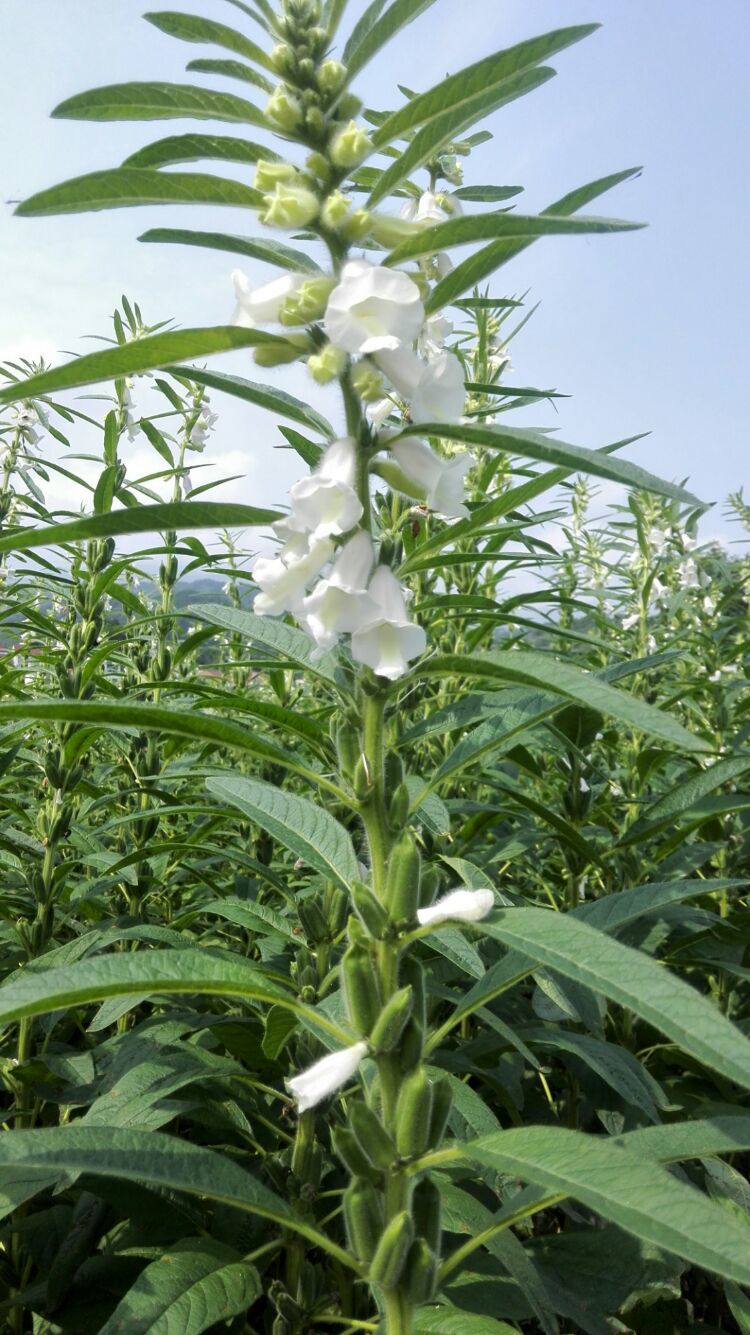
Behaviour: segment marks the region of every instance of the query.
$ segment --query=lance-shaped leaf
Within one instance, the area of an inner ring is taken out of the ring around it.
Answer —
[[[228,59],[209,59],[203,58],[191,61],[185,66],[189,73],[195,72],[213,74],[241,81],[262,89],[268,93],[272,93],[273,85],[268,78],[248,65],[241,61]]]
[[[204,949],[152,950],[93,957],[68,966],[14,975],[0,990],[0,1025],[114,998],[193,994],[235,998],[241,1001],[281,1006],[302,1017],[318,1032],[322,1031],[345,1043],[349,1041],[349,1035],[325,1015],[299,1001],[294,993],[268,974],[237,955],[224,950],[213,954]]]
[[[668,1170],[617,1143],[557,1126],[539,1126],[530,1128],[515,1128],[483,1137],[465,1147],[465,1156],[500,1172],[570,1196],[632,1234],[705,1269],[746,1284],[750,1281],[750,1228],[693,1187],[677,1180]]]
[[[121,377],[161,368],[186,357],[199,357],[269,343],[288,346],[285,340],[258,330],[229,326],[219,326],[158,333],[76,358],[56,368],[4,385],[0,390],[0,406]]]
[[[319,273],[321,268],[314,260],[303,252],[278,241],[244,237],[212,232],[200,232],[182,229],[159,228],[148,230],[137,239],[142,242],[183,244],[212,249],[260,260],[294,272],[299,271]]]
[[[659,709],[568,663],[539,652],[525,649],[513,649],[500,652],[477,655],[442,655],[424,661],[418,668],[420,675],[435,676],[457,675],[465,679],[483,676],[540,687],[567,697],[682,749],[698,752],[709,750],[708,744],[692,734],[673,718]]]
[[[41,191],[18,206],[16,212],[19,216],[36,217],[94,211],[113,208],[196,203],[256,209],[263,199],[258,191],[243,183],[206,174],[181,172],[163,173],[145,168],[122,167],[86,174]]]
[[[330,423],[315,409],[289,393],[271,386],[257,383],[221,372],[215,372],[189,366],[173,366],[166,369],[175,374],[267,409],[302,424],[332,440],[335,433]]]
[[[611,457],[601,450],[592,451],[531,429],[505,427],[501,425],[419,423],[420,434],[434,436],[491,449],[501,449],[513,454],[603,478],[679,500],[686,504],[699,504],[695,497],[681,487],[661,479],[629,461]],[[405,437],[409,435],[408,430],[401,433]]]
[[[251,124],[265,126],[265,119],[261,111],[251,103],[233,94],[215,91],[194,85],[153,82],[129,82],[90,90],[72,97],[59,104],[51,114],[55,118],[101,121],[120,120],[145,120],[194,118]]]
[[[312,868],[347,889],[357,874],[357,860],[349,834],[329,812],[307,799],[285,791],[271,784],[245,777],[208,779],[207,787],[214,796],[234,806]]]
[[[179,1192],[218,1202],[266,1218],[307,1238],[316,1246],[321,1247],[347,1267],[357,1269],[356,1264],[344,1250],[295,1213],[289,1204],[225,1156],[161,1132],[90,1126],[67,1126],[50,1129],[21,1131],[12,1136],[3,1136],[0,1145],[0,1167],[13,1169],[48,1170],[66,1179],[81,1174],[114,1178]]]
[[[425,305],[428,314],[450,304],[494,272],[502,265],[533,243],[534,238],[515,238],[506,237],[492,242],[460,263],[435,286]],[[615,186],[640,174],[641,168],[635,167],[601,178],[576,189],[550,205],[542,214],[563,217],[570,216]]]
[[[138,150],[123,161],[122,166],[130,168],[158,168],[176,163],[206,160],[216,160],[247,163],[255,163],[260,158],[278,160],[278,155],[262,145],[237,137],[194,133],[168,136]]]
[[[628,1009],[668,1036],[680,1049],[708,1067],[745,1088],[750,1088],[750,1041],[705,996],[643,952],[628,947],[570,914],[554,913],[535,908],[501,909],[482,923],[482,931],[541,964],[605,996]]]
[[[517,1327],[490,1317],[472,1314],[456,1308],[443,1306],[444,1307],[420,1307],[414,1316],[413,1329],[416,1335],[458,1335],[459,1330],[461,1335],[518,1335]]]
[[[534,238],[546,235],[595,234],[636,230],[645,225],[621,220],[588,216],[580,217],[561,217],[546,215],[523,215],[511,212],[464,215],[423,229],[406,239],[386,257],[386,264],[394,265],[415,257],[432,254],[455,246],[492,238]]]
[[[181,1241],[166,1249],[162,1255],[146,1266],[100,1331],[100,1335],[198,1335],[210,1327],[248,1310],[263,1291],[258,1270],[230,1248],[209,1238],[194,1238]]]
[[[246,610],[201,603],[185,608],[186,613],[242,636],[254,645],[259,646],[273,657],[293,664],[329,682],[333,682],[335,662],[334,656],[326,654],[319,658],[314,657],[315,645],[310,636],[304,632],[276,618],[262,617]]]
[[[436,0],[393,0],[388,9],[362,32],[361,38],[353,48],[348,44],[344,58],[347,69],[347,82],[351,81],[354,77],[378,52],[388,42],[401,30],[433,5]],[[378,14],[382,9],[382,5],[378,3],[372,7]]]
[[[194,530],[265,525],[281,517],[279,512],[235,504],[213,502],[187,501],[141,506],[78,518],[67,522],[40,527],[21,528],[0,538],[0,553],[41,548],[96,538],[159,532],[170,530]]]
[[[143,17],[161,31],[181,40],[194,43],[208,43],[222,47],[268,69],[272,69],[268,54],[243,34],[219,22],[194,15],[171,11],[147,12]]]

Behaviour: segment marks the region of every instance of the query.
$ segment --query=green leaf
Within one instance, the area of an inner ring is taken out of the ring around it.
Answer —
[[[213,1325],[245,1312],[261,1294],[262,1286],[257,1270],[230,1248],[205,1237],[184,1240],[175,1244],[159,1258],[147,1265],[100,1331],[100,1335],[199,1335]]]
[[[136,151],[123,161],[122,166],[128,168],[152,169],[176,163],[206,160],[218,160],[253,164],[260,158],[276,160],[279,156],[264,146],[236,137],[194,133],[165,137]]]
[[[347,889],[357,874],[357,860],[349,834],[329,812],[307,799],[264,782],[246,777],[231,778],[209,778],[206,785],[213,795],[233,805],[309,866]]]
[[[242,61],[227,59],[215,59],[203,58],[190,61],[186,67],[188,72],[208,73],[234,79],[262,89],[267,93],[272,93],[273,85],[270,80]]]
[[[389,7],[363,34],[360,41],[352,48],[348,45],[344,59],[347,69],[347,82],[351,81],[355,76],[378,52],[395,35],[429,8],[436,0],[394,0]],[[378,12],[383,6],[377,5]]]
[[[676,1179],[665,1169],[614,1142],[556,1126],[539,1126],[531,1128],[515,1128],[482,1138],[465,1146],[465,1156],[500,1172],[570,1196],[632,1234],[708,1270],[745,1284],[750,1282],[750,1230],[694,1188]]]
[[[368,201],[370,206],[390,194],[415,171],[433,158],[437,152],[455,137],[478,120],[541,86],[554,76],[554,71],[548,67],[541,66],[523,71],[492,84],[456,106],[433,118],[418,132],[392,164],[380,177]]]
[[[470,1314],[456,1308],[443,1306],[444,1307],[421,1307],[414,1315],[414,1330],[417,1335],[518,1335],[517,1327],[485,1316]]]
[[[467,679],[483,676],[535,686],[569,698],[684,750],[702,752],[709,749],[708,744],[693,735],[672,717],[653,706],[568,663],[541,652],[513,648],[505,651],[474,655],[440,655],[426,660],[418,669],[420,675],[444,677],[452,674]]]
[[[288,270],[315,273],[320,273],[320,266],[306,254],[275,240],[264,240],[211,232],[203,232],[181,229],[158,228],[149,230],[138,238],[141,242],[170,243],[197,246],[245,256],[275,265]]]
[[[20,216],[35,217],[94,211],[111,208],[194,203],[256,208],[263,199],[259,192],[243,183],[206,174],[181,172],[163,173],[145,168],[122,167],[93,173],[69,180],[40,192],[17,206],[16,213]]]
[[[410,130],[456,110],[493,85],[536,65],[553,54],[583,39],[598,28],[599,24],[587,24],[558,29],[488,56],[442,81],[439,85],[425,93],[412,98],[400,109],[392,113],[377,129],[373,135],[373,142],[376,148],[384,147]]]
[[[200,357],[269,342],[284,344],[284,340],[257,330],[228,326],[218,326],[159,333],[73,359],[63,365],[19,381],[15,381],[0,388],[0,406],[60,391],[160,368],[186,357]]]
[[[290,662],[310,673],[333,683],[334,662],[331,655],[325,655],[319,659],[314,658],[315,644],[306,633],[277,619],[258,616],[248,611],[208,603],[191,605],[185,609],[187,613],[224,629],[240,634],[253,644],[261,647],[274,657]]]
[[[658,1109],[668,1106],[668,1100],[656,1081],[628,1049],[587,1035],[551,1026],[547,1028],[522,1028],[517,1032],[525,1043],[537,1044],[546,1051],[562,1050],[580,1059],[620,1096],[624,1101],[641,1110],[653,1122],[659,1122]]]
[[[534,908],[501,909],[481,924],[483,932],[560,974],[598,992],[630,1010],[667,1035],[684,1052],[743,1087],[750,1088],[750,1041],[705,996],[647,955],[620,943],[573,916]]]
[[[281,517],[278,512],[262,510],[238,504],[197,501],[156,504],[89,516],[49,526],[19,529],[0,539],[0,552],[27,550],[94,538],[160,532],[167,530],[191,530],[224,528],[234,526],[255,526],[268,524]]]
[[[523,192],[523,187],[515,186],[502,187],[486,185],[460,187],[452,191],[453,197],[464,201],[475,202],[502,202],[514,197]]]
[[[617,893],[606,895],[599,899],[578,905],[573,912],[574,916],[603,931],[611,932],[649,913],[654,912],[673,903],[730,889],[744,889],[749,883],[745,880],[719,879],[701,880],[679,880],[657,883],[652,883]]]
[[[735,1115],[720,1115],[703,1119],[697,1118],[691,1121],[641,1128],[628,1132],[617,1138],[627,1148],[641,1155],[646,1155],[665,1163],[747,1151],[750,1147],[750,1116],[739,1112]]]
[[[194,15],[170,11],[146,12],[143,17],[164,33],[187,42],[198,43],[205,42],[220,46],[246,58],[268,69],[273,68],[266,52],[241,33],[221,23]]]
[[[453,302],[526,248],[534,239],[518,239],[504,238],[492,242],[460,263],[444,278],[437,283],[425,304],[427,315]],[[566,195],[541,212],[559,217],[570,216],[611,188],[640,174],[640,167],[625,170],[596,180]]]
[[[532,238],[548,235],[607,233],[640,229],[644,224],[590,216],[578,217],[559,217],[547,215],[529,216],[507,212],[466,215],[422,229],[404,241],[386,257],[385,264],[396,265],[409,259],[442,251],[453,246],[496,237],[519,237]]]
[[[173,374],[186,377],[196,382],[267,409],[293,420],[330,439],[336,435],[332,426],[316,409],[285,391],[275,387],[252,382],[241,377],[201,369],[191,366],[174,366],[165,368]]]
[[[322,1031],[348,1043],[349,1035],[324,1015],[298,1001],[294,993],[242,958],[225,950],[214,955],[205,949],[153,950],[93,957],[68,966],[14,976],[0,988],[0,1024],[116,998],[190,994],[234,997],[248,1004],[254,1002],[281,1006],[306,1019],[318,1032]]]
[[[667,792],[643,811],[639,818],[630,828],[620,841],[621,846],[627,846],[662,828],[697,804],[707,795],[723,784],[734,780],[750,770],[750,755],[738,755],[721,760],[708,768],[695,772],[684,782],[672,785]]]
[[[155,82],[129,82],[95,89],[76,95],[59,104],[51,114],[55,118],[102,121],[119,120],[142,120],[196,118],[243,123],[265,126],[265,118],[257,107],[233,94],[215,91],[193,85]]]
[[[217,1201],[268,1219],[309,1239],[314,1245],[322,1247],[348,1268],[357,1268],[346,1252],[297,1215],[286,1202],[224,1156],[181,1139],[160,1132],[104,1127],[66,1126],[51,1129],[22,1131],[13,1136],[2,1137],[0,1145],[0,1165],[12,1169],[47,1170],[65,1178],[82,1174],[117,1178]]]

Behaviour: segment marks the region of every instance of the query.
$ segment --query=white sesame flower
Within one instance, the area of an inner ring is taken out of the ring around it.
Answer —
[[[377,674],[394,682],[407,672],[409,662],[424,652],[428,639],[423,628],[408,619],[403,588],[389,567],[379,564],[370,581],[367,592],[375,605],[373,619],[365,626],[353,632],[351,645],[353,658],[369,667]]]
[[[318,466],[312,474],[294,484],[291,489],[292,511],[288,518],[275,526],[277,533],[310,532],[315,539],[333,535],[337,536],[347,533],[357,524],[363,513],[363,506],[354,488],[357,464],[356,442],[352,438],[343,438],[333,442],[325,451]]]
[[[305,1071],[285,1082],[289,1091],[296,1100],[298,1112],[302,1113],[314,1107],[344,1086],[355,1074],[359,1065],[367,1054],[368,1046],[366,1042],[360,1041],[350,1047],[328,1054]]]
[[[418,350],[420,355],[428,359],[439,356],[443,349],[446,341],[453,331],[453,323],[441,313],[430,317],[426,320],[418,340]]]
[[[296,611],[301,607],[306,590],[332,555],[334,542],[328,537],[309,542],[307,535],[293,535],[292,539],[284,546],[275,558],[258,557],[252,569],[253,578],[261,591],[254,600],[254,610],[256,614],[273,616]]]
[[[627,631],[638,625],[640,620],[640,615],[638,612],[634,612],[622,619],[622,628]]]
[[[391,453],[408,481],[414,485],[424,497],[425,502],[430,509],[446,518],[459,518],[469,515],[464,502],[464,479],[473,462],[472,456],[466,452],[448,460],[440,458],[425,441],[417,437],[406,437],[394,443]]]
[[[382,350],[395,350],[404,345],[411,347],[420,332],[424,319],[424,309],[419,289],[408,275],[400,271],[358,260],[347,263],[343,268],[340,281],[329,297],[324,323],[325,332],[331,343],[349,353],[372,353]]]
[[[695,561],[691,558],[687,558],[679,565],[678,575],[681,587],[685,589],[700,587],[700,579],[698,569]]]
[[[332,648],[340,633],[350,633],[367,624],[377,615],[377,608],[367,592],[368,583],[375,559],[372,539],[365,530],[359,530],[339,550],[328,577],[319,581],[310,595],[303,601],[301,617],[321,650]]]
[[[704,612],[709,615],[713,614],[716,606],[714,600],[710,595],[706,595],[703,599],[702,606]]]
[[[465,399],[464,371],[462,365],[451,352],[443,352],[425,362],[408,349],[401,349],[396,353],[387,350],[376,355],[375,360],[397,391],[411,405],[411,415],[414,422],[457,422],[463,414]]]
[[[657,652],[657,641],[653,635],[649,635],[646,640],[645,644],[646,650],[648,654],[653,654]]]
[[[436,224],[446,221],[446,214],[440,207],[435,193],[429,190],[422,193],[418,201],[412,198],[406,201],[400,211],[400,218],[410,222],[419,222],[427,224]]]
[[[440,898],[434,905],[417,910],[417,921],[423,926],[434,926],[446,921],[455,921],[474,922],[482,920],[491,912],[495,905],[494,892],[486,887],[477,890],[457,889]]]
[[[288,273],[256,288],[251,288],[248,278],[242,270],[236,269],[232,275],[237,304],[232,319],[232,324],[247,328],[254,328],[258,324],[278,321],[281,308],[287,298],[298,291],[308,276],[301,273]]]

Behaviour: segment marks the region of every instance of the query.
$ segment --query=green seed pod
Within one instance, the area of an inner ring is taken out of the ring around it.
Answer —
[[[382,1004],[377,978],[369,952],[356,945],[351,945],[341,961],[341,981],[348,1016],[355,1028],[364,1035],[369,1035],[377,1019]]]
[[[342,888],[329,882],[324,893],[323,904],[323,911],[327,925],[330,938],[336,937],[345,927],[348,915],[349,898]]]
[[[329,939],[329,928],[320,906],[313,898],[305,901],[300,901],[297,906],[298,917],[308,940],[314,945],[318,945]]]
[[[351,894],[355,909],[359,919],[373,938],[380,939],[384,936],[389,924],[388,914],[383,906],[369,887],[359,880],[354,880],[351,886]]]
[[[361,1149],[352,1132],[348,1128],[339,1126],[333,1129],[331,1133],[333,1148],[348,1170],[353,1176],[361,1178],[373,1183],[380,1183],[382,1175],[373,1165]]]
[[[364,1262],[369,1262],[374,1257],[383,1228],[383,1208],[381,1196],[371,1182],[354,1180],[344,1193],[343,1202],[347,1233],[350,1245],[357,1258]]]
[[[389,803],[388,812],[388,819],[391,830],[395,833],[399,833],[405,826],[409,816],[411,801],[409,790],[405,783],[401,783],[394,791]]]
[[[345,719],[341,719],[336,722],[334,739],[336,747],[339,766],[341,773],[349,780],[352,776],[361,753],[361,743],[359,731],[351,722]]]
[[[399,754],[392,751],[387,754],[384,767],[384,775],[385,789],[386,793],[394,793],[397,788],[404,782],[405,774],[403,762]]]
[[[399,1154],[404,1158],[419,1157],[429,1148],[429,1135],[433,1100],[432,1089],[424,1068],[419,1066],[405,1078],[400,1090],[396,1107],[396,1143]]]
[[[385,901],[393,921],[411,923],[415,918],[419,902],[421,863],[420,853],[412,836],[405,831],[396,842],[389,857],[386,876]]]
[[[387,1290],[395,1288],[403,1272],[414,1235],[413,1223],[409,1211],[402,1211],[393,1218],[387,1226],[381,1237],[370,1267],[370,1281]]]
[[[415,1186],[412,1199],[412,1213],[417,1234],[425,1240],[433,1253],[439,1256],[441,1243],[441,1219],[442,1207],[440,1191],[434,1181],[429,1178],[423,1178]]]
[[[453,1094],[448,1076],[440,1076],[432,1084],[432,1110],[429,1127],[428,1146],[432,1149],[438,1148],[442,1142],[448,1123],[453,1103]]]
[[[371,1032],[370,1039],[373,1048],[380,1053],[390,1052],[396,1047],[413,1010],[414,998],[411,986],[407,985],[394,994],[381,1012]]]
[[[372,777],[365,756],[360,754],[355,765],[352,777],[352,788],[357,799],[361,802],[367,801],[371,797],[373,788]]]
[[[412,1016],[405,1027],[401,1039],[398,1052],[399,1064],[403,1073],[411,1072],[420,1062],[423,1054],[424,1040],[424,1031],[418,1021]]]
[[[393,1165],[396,1155],[395,1145],[374,1111],[364,1102],[353,1102],[349,1110],[349,1125],[356,1140],[363,1152],[376,1168],[384,1172],[389,1170]]]
[[[371,941],[359,918],[350,914],[347,924],[347,934],[350,944],[355,945],[364,950],[369,950]]]
[[[432,904],[438,893],[440,882],[440,875],[437,869],[433,864],[428,865],[423,865],[421,880],[419,902],[419,907],[426,907]]]
[[[418,1237],[411,1246],[407,1258],[405,1270],[405,1281],[407,1293],[412,1302],[417,1305],[429,1302],[434,1295],[437,1277],[437,1260],[424,1238]]]
[[[405,956],[401,963],[400,970],[400,976],[402,983],[410,985],[412,989],[414,1001],[413,1010],[413,1018],[422,1029],[426,1028],[427,1018],[426,993],[424,969],[419,959],[412,954]]]

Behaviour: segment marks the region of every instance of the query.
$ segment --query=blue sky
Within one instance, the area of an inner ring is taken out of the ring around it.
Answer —
[[[555,416],[540,408],[515,419],[522,425],[555,425],[564,439],[592,448],[640,431],[652,431],[628,456],[667,478],[689,478],[696,493],[718,503],[705,532],[732,534],[721,517],[725,495],[749,479],[746,418],[749,176],[746,167],[750,82],[747,78],[748,0],[678,0],[440,0],[381,55],[356,86],[369,106],[393,106],[399,81],[419,91],[493,50],[567,23],[602,21],[601,31],[552,60],[559,77],[491,118],[494,140],[471,158],[466,182],[524,185],[523,211],[535,211],[576,185],[621,168],[643,163],[644,176],[606,196],[590,211],[648,221],[647,230],[620,236],[540,241],[498,275],[492,290],[512,295],[525,291],[542,306],[514,345],[515,383],[554,386],[569,395]],[[183,248],[141,245],[136,237],[149,226],[167,225],[250,232],[246,215],[230,209],[141,209],[40,220],[16,219],[8,205],[0,207],[1,262],[0,355],[40,348],[49,355],[87,349],[81,335],[107,332],[110,312],[124,290],[152,321],[172,317],[185,325],[224,323],[230,314],[232,256]],[[188,60],[205,51],[168,38],[141,20],[142,0],[4,0],[0,17],[5,107],[15,126],[0,144],[1,200],[19,199],[68,176],[116,164],[137,146],[189,126],[184,122],[97,125],[47,118],[58,101],[82,89],[132,79],[204,81],[249,96],[245,86],[183,73]],[[297,470],[295,456],[279,453],[272,422],[216,395],[223,417],[209,456],[221,471],[246,475],[229,493],[255,503],[280,503]],[[188,0],[176,6],[241,27],[243,17],[222,0]],[[233,354],[226,367],[260,379],[243,354]],[[304,393],[304,376],[297,370],[285,383]],[[349,0],[352,18],[362,11],[364,0]],[[265,275],[247,262],[254,281]]]

